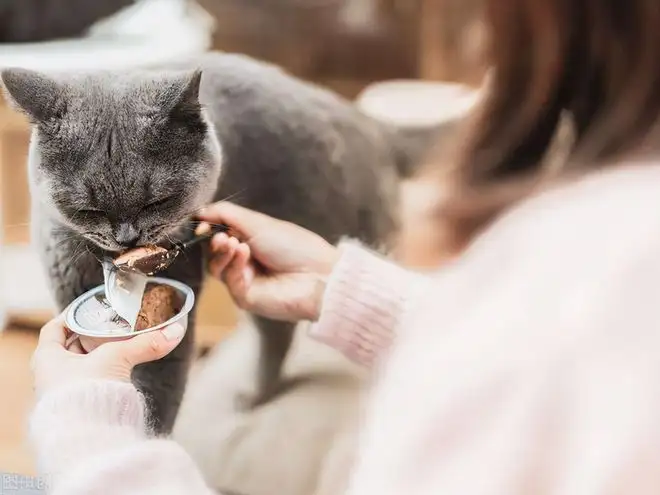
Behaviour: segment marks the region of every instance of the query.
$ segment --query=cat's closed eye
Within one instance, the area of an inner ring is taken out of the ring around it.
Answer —
[[[85,217],[83,218],[89,219],[93,219],[101,217],[106,215],[106,212],[96,209],[81,209],[76,212],[76,216]]]
[[[176,195],[171,195],[164,197],[160,198],[150,201],[145,207],[145,209],[153,209],[165,207],[171,203],[176,199]]]

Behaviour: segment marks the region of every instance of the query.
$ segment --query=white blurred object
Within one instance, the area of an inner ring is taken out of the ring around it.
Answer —
[[[154,65],[182,60],[205,51],[211,46],[214,23],[212,17],[193,0],[141,0],[114,15],[97,23],[91,27],[87,36],[81,38],[38,43],[0,44],[0,67],[14,66],[47,71],[109,69],[124,69]]]
[[[481,100],[483,92],[464,85],[453,83],[413,80],[392,80],[375,83],[369,86],[358,96],[356,104],[366,114],[377,120],[401,127],[413,129],[439,126],[467,116]],[[402,241],[398,247],[397,256],[405,265],[420,269],[437,266],[444,261],[448,253],[442,249],[446,242],[442,233],[434,230],[427,220],[429,208],[433,207],[438,197],[438,185],[424,180],[404,181],[401,208],[403,221]],[[414,222],[404,221],[415,218]]]
[[[12,313],[23,313],[35,310],[40,311],[49,311],[54,309],[54,304],[47,288],[47,284],[43,268],[36,253],[33,248],[21,245],[0,245],[0,316],[2,316],[3,308],[5,317]],[[0,318],[0,330],[3,322]]]
[[[480,100],[482,92],[461,84],[415,80],[393,80],[371,84],[357,97],[357,104],[363,112],[376,119],[404,127],[421,127],[437,125],[467,115]]]
[[[119,70],[146,67],[182,61],[206,51],[210,48],[215,25],[211,16],[193,0],[139,0],[134,4],[92,26],[87,36],[81,38],[38,43],[0,44],[0,67],[20,67],[44,71]],[[4,246],[0,231],[0,332],[8,314],[51,310],[53,305],[36,251],[32,247],[20,246]],[[2,198],[0,198],[0,225],[2,225]]]
[[[376,0],[347,0],[340,13],[340,18],[343,25],[352,31],[358,31],[367,32],[372,31],[376,28],[378,13],[378,6]]]

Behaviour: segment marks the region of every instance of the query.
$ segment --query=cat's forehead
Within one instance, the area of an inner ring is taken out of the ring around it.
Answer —
[[[159,112],[162,108],[170,82],[169,78],[164,75],[144,73],[133,74],[103,73],[95,73],[93,74],[83,74],[66,81],[64,97],[67,103],[67,107],[70,112],[113,114],[126,113],[142,113],[146,114]]]
[[[196,160],[203,154],[207,128],[191,126],[187,122],[195,122],[197,107],[188,103],[197,97],[195,91],[190,92],[191,76],[184,74],[177,77],[159,73],[94,73],[70,76],[49,85],[47,89],[58,92],[52,100],[58,102],[59,114],[38,126],[39,145],[42,161],[46,166],[78,169],[84,165],[86,169],[98,173],[118,173],[118,179],[107,178],[114,183],[121,179],[133,180],[132,174],[140,170],[168,170]]]

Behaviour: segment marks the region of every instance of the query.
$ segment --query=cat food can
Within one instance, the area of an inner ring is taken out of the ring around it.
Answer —
[[[177,314],[165,322],[143,330],[133,331],[128,324],[117,315],[105,298],[105,287],[101,285],[89,291],[73,301],[66,311],[65,316],[65,324],[67,328],[79,336],[84,349],[88,352],[102,343],[114,340],[123,340],[144,333],[155,331],[177,322],[187,330],[189,314],[195,304],[195,296],[193,290],[185,284],[174,280],[156,277],[149,277],[148,284],[166,285],[172,287],[181,298],[181,308]]]

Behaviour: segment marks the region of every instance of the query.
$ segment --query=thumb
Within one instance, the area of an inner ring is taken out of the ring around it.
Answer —
[[[268,223],[274,220],[270,217],[261,213],[251,210],[229,202],[217,202],[199,211],[197,215],[198,219],[206,222],[218,224],[225,224],[238,233],[241,234],[242,240],[246,241],[254,236]]]
[[[64,316],[62,314],[53,319],[41,329],[38,342],[39,347],[43,347],[56,345],[61,348],[65,344],[67,337],[67,331],[64,322]]]
[[[126,340],[113,342],[101,346],[100,350],[110,353],[121,358],[130,365],[133,366],[161,359],[167,355],[176,348],[181,341],[185,333],[185,328],[179,323],[175,323],[163,329],[142,334]]]

